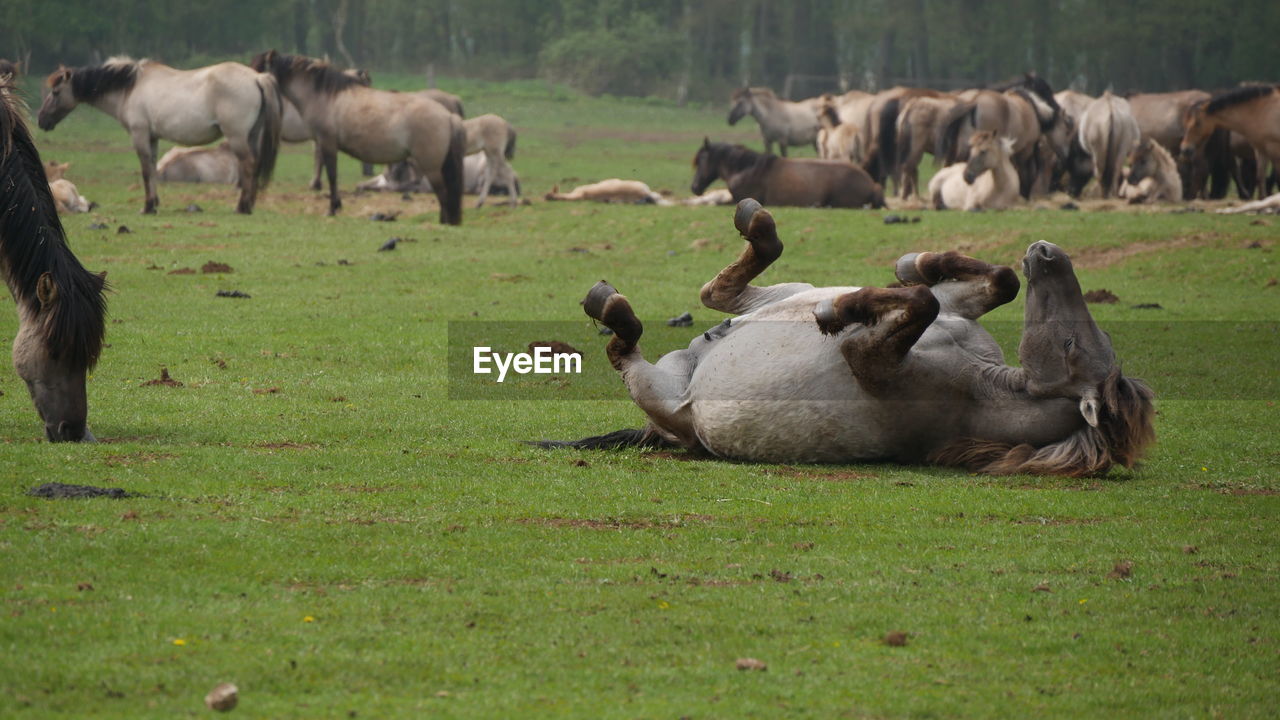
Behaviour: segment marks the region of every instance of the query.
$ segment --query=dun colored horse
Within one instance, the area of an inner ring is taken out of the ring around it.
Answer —
[[[1080,119],[1079,137],[1082,147],[1093,158],[1094,170],[1103,198],[1108,198],[1117,192],[1122,181],[1120,170],[1127,157],[1139,143],[1141,136],[1138,125],[1131,112],[1129,104],[1124,98],[1106,92],[1087,106]]]
[[[825,101],[819,108],[818,115],[821,126],[817,140],[818,154],[821,159],[842,160],[861,165],[864,160],[863,146],[859,128],[851,122],[842,122],[833,98]]]
[[[275,80],[237,63],[223,63],[190,71],[178,70],[154,61],[114,58],[101,65],[76,68],[61,67],[46,78],[45,96],[37,116],[41,130],[51,130],[82,101],[118,119],[129,133],[141,164],[146,197],[143,213],[154,213],[159,202],[155,187],[157,140],[164,139],[186,146],[205,145],[225,136],[240,165],[238,213],[252,213],[257,193],[267,185],[273,172],[280,140],[281,101]]]
[[[1214,137],[1196,150],[1190,160],[1180,158],[1180,145],[1185,132],[1184,117],[1190,106],[1210,98],[1210,94],[1200,90],[1186,90],[1177,92],[1132,94],[1127,97],[1131,110],[1144,138],[1150,137],[1160,144],[1179,161],[1179,171],[1182,178],[1184,198],[1190,200],[1199,197],[1220,198],[1225,196],[1229,188],[1230,170],[1228,159],[1225,155],[1226,132],[1216,133]]]
[[[337,152],[341,151],[367,163],[390,164],[407,160],[430,181],[440,203],[440,222],[457,225],[462,223],[463,167],[467,137],[460,119],[435,102],[409,94],[372,89],[321,61],[305,57],[279,54],[272,50],[254,57],[253,67],[270,72],[278,81],[285,96],[296,105],[323,153],[330,190],[329,215],[335,214],[342,206],[337,184]]]
[[[938,172],[929,182],[929,191],[934,207],[939,210],[951,208],[968,211],[1005,209],[1016,204],[1019,198],[1019,178],[1009,156],[1013,145],[1012,139],[998,137],[987,131],[980,131],[970,136],[970,152],[968,161],[949,166]]]
[[[66,172],[70,167],[70,163],[58,163],[51,161],[44,164],[44,171],[59,214],[82,213],[88,212],[95,206],[83,196],[79,194],[76,186],[64,176]]]
[[[3,190],[3,203],[0,207],[0,270],[17,306],[20,326],[12,347],[15,370],[25,382],[50,441],[94,441],[87,424],[86,374],[98,360],[105,330],[105,275],[87,272],[69,248],[39,156],[23,118],[25,114],[7,80],[0,80],[0,186]]]
[[[1117,464],[1131,468],[1154,439],[1152,392],[1141,381],[1123,376],[1110,340],[1090,315],[1069,257],[1061,248],[1041,240],[1030,245],[1022,261],[1027,291],[1018,368],[1006,365],[999,345],[977,319],[1016,297],[1021,283],[1013,270],[954,253],[908,253],[895,263],[900,288],[818,287],[799,281],[759,287],[750,284],[784,252],[772,216],[750,199],[739,204],[733,222],[749,243],[738,258],[702,288],[700,297],[707,308],[736,315],[651,365],[637,346],[644,330],[627,298],[602,281],[582,301],[586,314],[614,330],[605,352],[648,421],[646,429],[622,431],[569,443],[543,442],[542,447],[604,448],[666,444],[704,451],[715,456],[753,462],[927,462],[993,474],[1098,475]]]
[[[743,117],[749,114],[756,119],[761,129],[766,153],[772,153],[772,147],[775,142],[779,144],[779,153],[786,158],[788,146],[811,146],[817,151],[816,143],[819,124],[814,106],[811,102],[794,102],[781,100],[767,87],[745,87],[737,90],[731,95],[731,108],[728,118],[728,125],[734,125]]]
[[[1120,195],[1131,203],[1178,202],[1183,199],[1181,180],[1176,163],[1164,147],[1150,138],[1146,138],[1133,150],[1128,159],[1130,169],[1125,182],[1121,187]]]
[[[166,182],[180,182],[234,184],[239,181],[239,169],[238,162],[226,143],[214,147],[172,148],[157,163],[157,175],[160,180]]]
[[[956,97],[945,95],[937,97],[920,96],[907,99],[899,112],[896,125],[896,142],[898,153],[895,163],[901,197],[906,200],[913,194],[919,196],[919,166],[925,152],[933,153],[933,142],[938,126],[946,116],[960,101]]]
[[[560,193],[558,186],[554,186],[552,191],[546,194],[544,199],[551,201],[589,201],[611,203],[668,205],[673,204],[641,181],[613,178],[594,183],[578,186],[567,193]]]
[[[847,162],[815,159],[791,159],[754,152],[742,146],[704,141],[693,161],[695,173],[691,188],[694,195],[701,195],[716,179],[724,179],[736,202],[752,196],[769,205],[813,207],[862,208],[883,208],[885,204],[881,186],[873,182],[864,170]]]
[[[1215,130],[1222,128],[1238,133],[1274,165],[1280,168],[1280,86],[1263,85],[1239,88],[1190,105],[1183,114],[1184,134],[1179,145],[1183,159],[1192,157],[1198,148],[1207,141]]]
[[[285,142],[296,143],[309,142],[314,140],[310,130],[297,108],[291,101],[285,99],[282,120],[281,140]],[[323,155],[318,144],[314,144],[314,175],[309,187],[313,190],[322,190]],[[349,69],[342,72],[347,75],[357,80],[365,86],[371,86],[371,75],[363,69]],[[365,175],[373,174],[371,166],[366,165]]]

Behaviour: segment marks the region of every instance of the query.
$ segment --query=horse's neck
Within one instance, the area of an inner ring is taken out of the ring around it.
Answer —
[[[124,112],[126,96],[128,95],[128,91],[114,91],[102,95],[87,102],[91,106],[115,118],[122,123],[125,123]]]

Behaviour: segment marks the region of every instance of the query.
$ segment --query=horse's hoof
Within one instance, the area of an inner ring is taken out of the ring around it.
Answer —
[[[762,205],[757,201],[751,198],[747,198],[739,202],[735,211],[734,220],[735,227],[743,235],[747,237],[751,222],[756,212],[762,209]]]
[[[616,289],[605,281],[601,280],[592,288],[581,303],[587,315],[593,319],[598,321],[602,320],[606,303],[609,298],[617,293]]]
[[[910,253],[901,257],[897,262],[895,268],[895,275],[902,284],[908,286],[922,284],[929,284],[928,279],[924,277],[917,267],[917,262],[920,257],[927,253]]]
[[[835,307],[833,299],[828,299],[822,301],[815,306],[813,313],[816,322],[821,333],[825,335],[835,335],[845,327],[845,323],[838,317]]]

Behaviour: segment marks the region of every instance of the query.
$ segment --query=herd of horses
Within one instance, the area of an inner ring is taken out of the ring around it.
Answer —
[[[1170,202],[1225,191],[1220,174],[1232,175],[1242,196],[1267,187],[1267,165],[1280,163],[1280,87],[1250,86],[1215,95],[1195,92],[1092,98],[1069,91],[1057,93],[1031,73],[1006,87],[947,93],[915,87],[786,102],[764,88],[743,88],[733,94],[729,123],[750,115],[761,125],[766,152],[705,140],[694,156],[694,203],[737,203],[733,223],[748,243],[741,256],[701,288],[706,307],[736,315],[652,365],[637,348],[643,329],[626,298],[602,281],[582,301],[587,314],[613,331],[606,353],[649,421],[646,428],[545,446],[601,447],[673,445],[733,459],[774,462],[923,461],[989,473],[1099,474],[1116,464],[1132,466],[1154,439],[1152,390],[1121,372],[1109,339],[1092,320],[1067,253],[1050,243],[1034,242],[1022,261],[1028,291],[1018,368],[1006,365],[998,344],[976,320],[1016,296],[1021,286],[1015,271],[954,253],[910,253],[896,262],[897,286],[817,288],[807,284],[751,285],[783,252],[775,221],[763,206],[885,207],[885,188],[893,184],[902,198],[920,196],[919,164],[927,152],[943,165],[927,186],[935,208],[997,209],[1057,186],[1078,194],[1093,177],[1103,197]],[[50,131],[81,102],[119,119],[139,156],[146,196],[143,213],[157,211],[156,177],[172,172],[201,174],[204,160],[217,161],[216,176],[240,187],[237,211],[248,214],[271,177],[281,142],[315,142],[314,190],[328,177],[330,214],[339,211],[336,153],[389,167],[366,187],[430,190],[440,202],[440,223],[461,224],[463,190],[485,195],[500,184],[515,203],[520,182],[510,167],[516,132],[498,115],[464,120],[461,99],[440,91],[396,92],[374,89],[366,72],[338,70],[322,60],[267,51],[245,65],[229,62],[186,72],[147,60],[113,59],[94,67],[59,68],[46,78],[37,124]],[[14,366],[27,385],[50,441],[89,441],[85,379],[103,347],[106,277],[86,270],[68,248],[58,211],[86,201],[59,183],[68,166],[41,162],[9,74],[0,72],[0,266],[19,310]],[[547,195],[554,200],[621,198],[671,204],[639,181],[611,180]],[[222,139],[214,149],[176,149],[156,168],[158,139],[196,147]],[[818,159],[786,157],[788,146],[812,146]],[[726,189],[705,192],[718,179]]]
[[[1070,90],[1055,93],[1046,81],[1031,73],[1014,82],[994,88],[945,92],[927,88],[897,87],[874,94],[858,90],[797,101],[782,100],[767,88],[741,88],[731,96],[730,125],[749,114],[759,123],[767,153],[776,142],[784,158],[789,146],[811,146],[820,158],[847,163],[863,169],[874,183],[896,188],[900,199],[921,198],[936,207],[1001,208],[1013,203],[1001,182],[985,181],[1002,189],[994,193],[959,192],[953,184],[931,182],[928,197],[920,197],[919,165],[928,153],[943,167],[966,163],[976,148],[971,139],[978,135],[985,151],[990,149],[985,132],[1008,141],[1008,166],[1000,165],[992,172],[1015,170],[1021,199],[1062,189],[1077,198],[1094,178],[1102,198],[1120,195],[1136,203],[1225,197],[1233,180],[1241,200],[1268,194],[1280,179],[1280,85],[1250,85],[1215,94],[1197,90],[1119,96],[1108,91],[1095,98]],[[1177,178],[1164,171],[1172,161]],[[1151,169],[1133,173],[1137,164]]]

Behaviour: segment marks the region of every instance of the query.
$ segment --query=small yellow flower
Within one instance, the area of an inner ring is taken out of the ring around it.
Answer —
[[[657,607],[662,610],[668,609],[671,605],[665,601],[658,601]]]
[[[175,638],[172,643],[176,646],[186,646],[186,640],[182,638]]]
[[[1080,605],[1083,605],[1087,603],[1087,599],[1080,599],[1079,602]]]
[[[303,622],[306,623],[313,623],[316,619],[312,616],[308,615],[303,618]]]
[[[1201,470],[1207,472],[1207,467],[1204,467],[1202,466]]]

